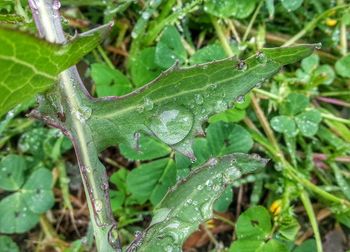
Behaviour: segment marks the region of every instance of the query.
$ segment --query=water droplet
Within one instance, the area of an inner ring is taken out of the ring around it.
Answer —
[[[198,185],[197,188],[197,190],[201,191],[203,189],[203,185]]]
[[[245,101],[245,97],[243,95],[239,95],[239,97],[238,95],[235,101],[236,101],[236,102],[241,104],[242,103]]]
[[[211,84],[209,87],[209,89],[213,91],[217,88],[217,84]]]
[[[142,17],[144,20],[148,20],[150,18],[151,14],[148,12],[146,11],[142,13]]]
[[[215,107],[215,111],[217,112],[221,112],[226,110],[227,108],[227,103],[221,100],[220,100],[216,102]]]
[[[315,45],[315,49],[320,50],[322,47],[322,43],[318,43]]]
[[[144,102],[144,106],[143,106],[145,110],[150,111],[153,109],[154,105],[152,100],[148,98],[145,98]]]
[[[138,35],[136,32],[132,31],[131,36],[131,37],[135,39],[136,37],[137,39]]]
[[[256,82],[255,88],[261,88],[262,84],[262,82],[258,82],[257,84]]]
[[[58,10],[61,6],[61,4],[60,0],[54,0],[53,3],[52,7],[54,10]]]
[[[204,100],[202,95],[198,94],[196,94],[195,97],[195,102],[199,105],[203,104],[203,102]]]
[[[240,60],[236,66],[239,71],[243,71],[247,70],[248,67],[246,63],[242,60]]]
[[[208,68],[208,65],[206,64],[207,65],[203,65],[202,68],[204,70]]]
[[[96,213],[97,212],[101,212],[102,208],[103,208],[103,204],[101,200],[97,199],[95,199],[93,203],[95,208]]]
[[[267,59],[266,55],[262,52],[258,52],[256,55],[256,57],[257,61],[261,64],[265,64],[267,63]]]
[[[173,108],[167,107],[163,108],[154,116],[152,118],[149,126],[153,133],[161,140],[167,144],[172,145],[177,143],[184,139],[188,134],[192,128],[193,124],[193,114],[184,107],[179,106]]]

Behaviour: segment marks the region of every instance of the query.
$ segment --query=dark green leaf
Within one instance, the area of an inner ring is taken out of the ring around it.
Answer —
[[[260,206],[255,206],[250,208],[240,215],[237,221],[236,226],[236,234],[238,239],[248,239],[265,240],[270,233],[272,228],[271,223],[271,218],[269,213],[264,207]]]
[[[302,67],[305,72],[310,74],[315,70],[316,70],[319,64],[319,56],[316,54],[312,54],[312,55],[306,58],[301,61],[301,65]]]
[[[150,47],[143,50],[136,56],[132,63],[131,72],[132,79],[135,85],[139,87],[149,82],[159,75],[161,73],[161,69],[155,62],[155,53],[156,49],[154,47]]]
[[[219,43],[215,43],[202,48],[198,50],[191,56],[190,60],[189,60],[192,65],[197,64],[199,64],[209,62],[214,60],[218,60],[226,58],[227,56],[224,50],[220,44]]]
[[[171,150],[168,146],[161,142],[156,140],[153,138],[143,134],[141,134],[140,137],[139,142],[137,147],[135,146],[134,148],[129,146],[125,144],[121,144],[120,146],[120,150],[123,155],[124,156],[130,160],[150,160],[158,158],[163,157],[169,154]]]
[[[143,164],[130,172],[127,178],[127,185],[128,191],[132,193],[133,197],[137,199],[140,203],[144,203],[145,201],[149,199],[153,205],[156,205],[163,197],[166,193],[169,187],[171,187],[176,181],[176,168],[174,162],[170,159],[166,158],[159,160],[155,161],[145,164]]]
[[[127,77],[123,73],[116,69],[113,69],[104,64],[100,63],[96,63],[91,65],[91,76],[96,86],[96,92],[98,97],[109,96],[120,96],[126,94],[132,90],[131,84]]]
[[[220,197],[215,203],[213,207],[214,210],[218,212],[226,212],[228,209],[233,199],[233,190],[231,186],[228,186]]]
[[[317,252],[317,250],[316,243],[314,239],[309,239],[305,241],[301,244],[301,245],[294,249],[293,252]]]
[[[3,252],[19,252],[19,249],[17,245],[10,237],[1,235],[0,238],[0,251]]]
[[[155,57],[155,61],[161,68],[166,69],[172,66],[178,60],[180,64],[184,63],[187,57],[186,51],[182,43],[180,35],[174,26],[169,26],[165,28],[163,33],[156,47]]]

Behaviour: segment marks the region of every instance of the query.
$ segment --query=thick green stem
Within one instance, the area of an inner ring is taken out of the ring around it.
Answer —
[[[309,218],[312,228],[313,229],[316,242],[317,252],[321,252],[323,251],[322,246],[322,242],[320,234],[316,217],[309,197],[307,193],[308,192],[303,191],[300,196],[300,198],[305,208],[307,214]]]
[[[104,252],[113,251],[121,251],[116,232],[116,223],[113,218],[109,200],[108,182],[106,172],[104,166],[98,161],[98,154],[91,138],[91,131],[82,117],[82,112],[90,109],[82,103],[89,100],[87,92],[82,83],[79,74],[74,66],[62,72],[59,76],[59,85],[57,85],[58,92],[55,96],[61,110],[56,112],[63,112],[67,118],[66,124],[69,124],[69,135],[73,142],[77,157],[87,199],[97,247],[98,251]],[[61,24],[59,11],[60,3],[58,0],[29,0],[29,4],[32,10],[33,16],[40,35],[50,42],[57,43],[66,43],[66,39]]]

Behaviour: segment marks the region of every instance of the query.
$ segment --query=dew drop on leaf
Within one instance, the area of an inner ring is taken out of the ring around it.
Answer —
[[[240,71],[246,71],[248,67],[246,63],[242,60],[240,60],[237,65],[237,69]]]
[[[95,199],[93,203],[95,208],[96,213],[97,212],[100,212],[102,210],[103,206],[103,204],[101,200],[97,199]]]
[[[156,136],[165,143],[171,145],[178,143],[186,137],[192,128],[193,124],[193,115],[190,111],[183,107],[179,106],[172,108],[166,107],[159,110],[152,118],[149,127]]]
[[[144,102],[144,106],[143,106],[145,110],[150,111],[153,109],[154,105],[152,100],[148,98],[145,98]]]
[[[246,100],[245,99],[243,95],[239,95],[236,99],[236,102],[238,103],[242,103]]]
[[[266,55],[262,52],[258,52],[256,56],[257,61],[261,64],[265,64],[267,63],[267,59]]]
[[[199,105],[203,104],[203,102],[204,100],[202,95],[200,94],[196,94],[195,97],[195,102]]]

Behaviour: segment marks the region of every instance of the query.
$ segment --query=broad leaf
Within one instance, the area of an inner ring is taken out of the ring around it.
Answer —
[[[109,146],[119,143],[127,144],[132,147],[137,147],[135,133],[142,132],[155,136],[168,145],[194,159],[191,147],[195,135],[203,133],[202,125],[210,115],[226,110],[236,100],[240,102],[245,94],[257,85],[277,72],[283,65],[295,62],[312,53],[314,46],[310,46],[299,46],[287,48],[263,49],[259,54],[242,61],[232,58],[198,66],[181,69],[174,67],[149,84],[125,96],[115,99],[86,100],[84,105],[91,111],[85,119],[91,131],[91,135],[98,150],[102,150]]]
[[[299,8],[302,4],[304,0],[281,0],[282,4],[287,10],[288,12],[293,11]]]
[[[0,251],[5,252],[18,252],[20,251],[17,245],[11,238],[7,236],[2,236],[1,234],[0,239]]]
[[[138,247],[136,251],[158,251],[160,247],[170,251],[180,251],[183,241],[193,232],[197,229],[199,224],[211,218],[213,206],[215,202],[225,190],[226,185],[230,184],[242,175],[253,171],[264,166],[266,161],[258,157],[254,157],[244,154],[235,154],[225,156],[221,158],[211,159],[205,164],[193,170],[191,174],[183,180],[178,182],[166,195],[156,208],[154,217],[150,225],[140,237],[137,237],[136,241],[130,245],[130,249]]]
[[[172,159],[165,158],[145,164],[143,164],[139,167],[135,169],[130,172],[127,178],[127,186],[128,190],[140,203],[144,203],[148,198],[154,206],[162,199],[170,187],[175,184],[176,180],[176,167]]]
[[[21,191],[24,200],[28,206],[28,207],[32,212],[40,214],[48,210],[53,206],[54,202],[54,198],[52,190],[52,176],[50,171],[46,169],[42,168],[38,170],[31,174],[31,175],[27,181],[24,185]]]
[[[270,123],[271,123],[272,128],[277,132],[282,133],[287,135],[285,136],[291,137],[295,136],[298,132],[294,120],[290,117],[282,115],[283,116],[276,116],[272,118]]]
[[[350,54],[345,56],[336,62],[335,67],[337,74],[345,78],[350,78]]]
[[[95,83],[97,96],[99,97],[108,96],[118,96],[123,95],[131,91],[132,89],[130,82],[126,76],[118,70],[111,68],[105,64],[100,63],[96,63],[91,65],[91,77]]]
[[[282,115],[295,115],[305,110],[305,109],[309,104],[309,99],[304,95],[296,93],[290,93],[283,102],[280,110]]]
[[[168,26],[164,31],[156,47],[155,57],[155,61],[161,68],[166,69],[170,67],[177,61],[181,64],[185,62],[187,56],[186,51],[182,43],[180,34],[179,33],[174,26]]]
[[[20,188],[24,181],[24,172],[26,168],[26,163],[24,158],[20,156],[14,155],[9,155],[7,156],[1,160],[0,165],[0,188],[5,190],[12,191],[16,190]]]
[[[31,211],[29,209],[27,205],[24,200],[23,196],[19,191],[5,198],[0,201],[0,233],[10,233],[8,234],[17,233],[22,233],[27,231],[35,226],[39,220],[39,216]]]
[[[39,92],[43,91],[53,84],[60,72],[77,63],[82,57],[93,49],[100,41],[105,32],[105,28],[94,31],[85,36],[78,36],[68,43],[64,45],[51,44],[32,35],[23,32],[2,27],[0,29],[0,116],[18,104],[28,100]]]

